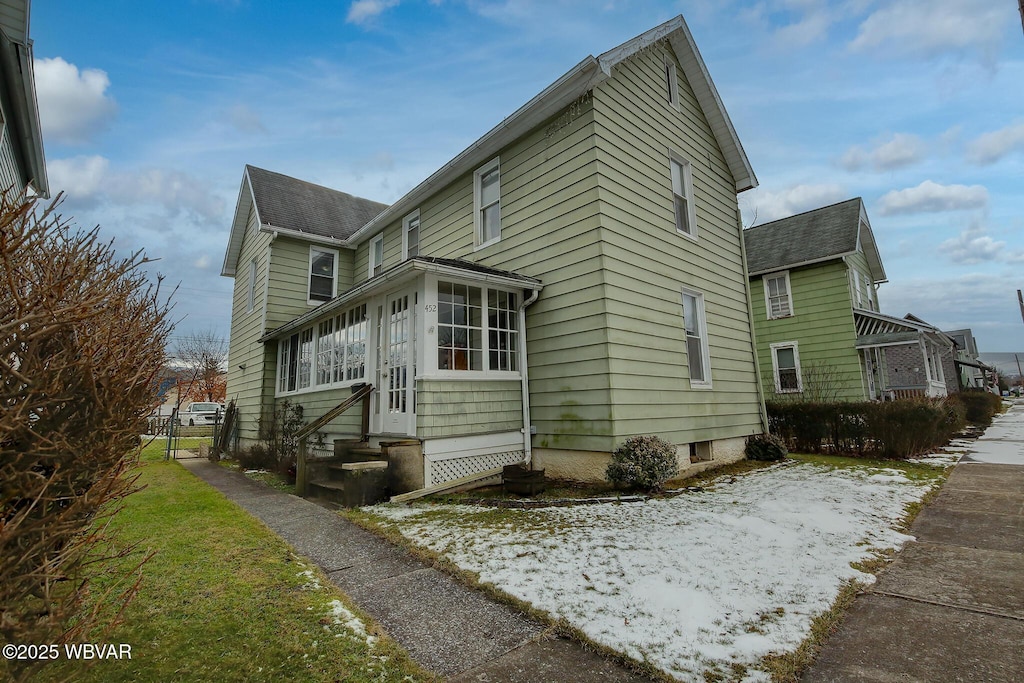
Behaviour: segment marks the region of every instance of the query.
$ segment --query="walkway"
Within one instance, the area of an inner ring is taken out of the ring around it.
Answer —
[[[876,585],[858,597],[837,633],[832,637],[803,681],[931,681],[1024,681],[1024,496],[1024,402],[1019,402],[1007,413],[999,417],[957,466],[937,497],[918,515],[909,532],[916,537],[880,575]]]
[[[504,682],[517,683],[563,681],[641,682],[647,680],[569,640],[548,635],[547,627],[461,583],[410,555],[404,550],[355,525],[331,511],[296,496],[270,489],[204,459],[183,459],[180,463],[266,524],[298,552],[312,559],[351,600],[380,624],[421,666],[451,681]]]

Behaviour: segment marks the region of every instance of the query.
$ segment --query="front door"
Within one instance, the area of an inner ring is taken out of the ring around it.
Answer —
[[[377,408],[381,433],[414,435],[414,360],[415,356],[414,343],[414,293],[403,291],[386,296],[383,307],[379,308],[378,373],[378,396],[374,403]]]

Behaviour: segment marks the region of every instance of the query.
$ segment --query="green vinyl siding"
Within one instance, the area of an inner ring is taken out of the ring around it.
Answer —
[[[234,283],[228,359],[227,400],[235,400],[239,413],[238,425],[240,440],[250,442],[257,437],[257,421],[265,404],[269,405],[273,398],[275,364],[271,352],[256,340],[263,334],[263,313],[267,291],[267,279],[270,235],[259,231],[254,210],[250,208],[240,251]],[[253,311],[248,311],[249,270],[255,257],[257,266],[257,273]]]
[[[866,276],[874,280],[866,256],[860,251],[846,256],[846,261],[849,267],[856,269],[860,276],[860,278],[856,285],[860,292],[862,302],[861,307],[867,309],[871,309],[868,299],[868,291],[862,279]],[[874,310],[879,310],[876,303]]]
[[[724,439],[762,431],[741,248],[735,182],[710,128],[678,64],[680,111],[667,104],[662,50],[648,50],[617,66],[614,77],[595,89],[595,132],[598,151],[611,411],[614,442],[635,434],[657,434],[676,443]],[[683,288],[703,293],[712,382],[710,389],[690,389],[681,301]],[[670,150],[691,161],[697,237],[696,241],[676,232],[669,160]]]
[[[279,409],[285,404],[302,406],[302,421],[307,424],[316,420],[349,398],[353,392],[350,387],[339,388],[312,392],[278,398],[276,404]],[[356,437],[360,435],[362,420],[362,403],[353,406],[347,411],[333,420],[319,432],[326,436],[337,437]]]
[[[855,348],[855,330],[847,266],[842,260],[834,261],[789,271],[793,316],[768,320],[765,306],[763,277],[752,278],[751,289],[760,366],[766,398],[771,398],[775,392],[771,347],[773,343],[797,342],[801,369],[806,392],[808,379],[826,368],[837,377],[834,383],[839,385],[838,397],[842,400],[864,400],[866,393],[863,383],[859,355]]]
[[[523,425],[521,382],[515,380],[470,381],[417,379],[417,437],[422,439],[439,438],[514,431],[520,430]]]

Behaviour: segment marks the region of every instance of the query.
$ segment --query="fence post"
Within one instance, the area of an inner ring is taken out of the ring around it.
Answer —
[[[296,459],[296,496],[305,497],[307,472],[306,467],[307,443],[307,436],[301,436],[298,442],[298,447]]]

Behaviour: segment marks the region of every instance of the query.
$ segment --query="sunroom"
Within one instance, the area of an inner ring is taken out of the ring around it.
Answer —
[[[261,343],[276,344],[275,400],[301,405],[306,422],[316,419],[344,401],[357,387],[372,385],[365,417],[358,406],[323,427],[328,446],[337,439],[367,438],[374,447],[381,443],[419,444],[423,473],[412,480],[427,487],[496,467],[529,460],[529,398],[527,386],[525,308],[536,299],[543,285],[537,279],[460,260],[415,256],[345,292],[260,338]]]

